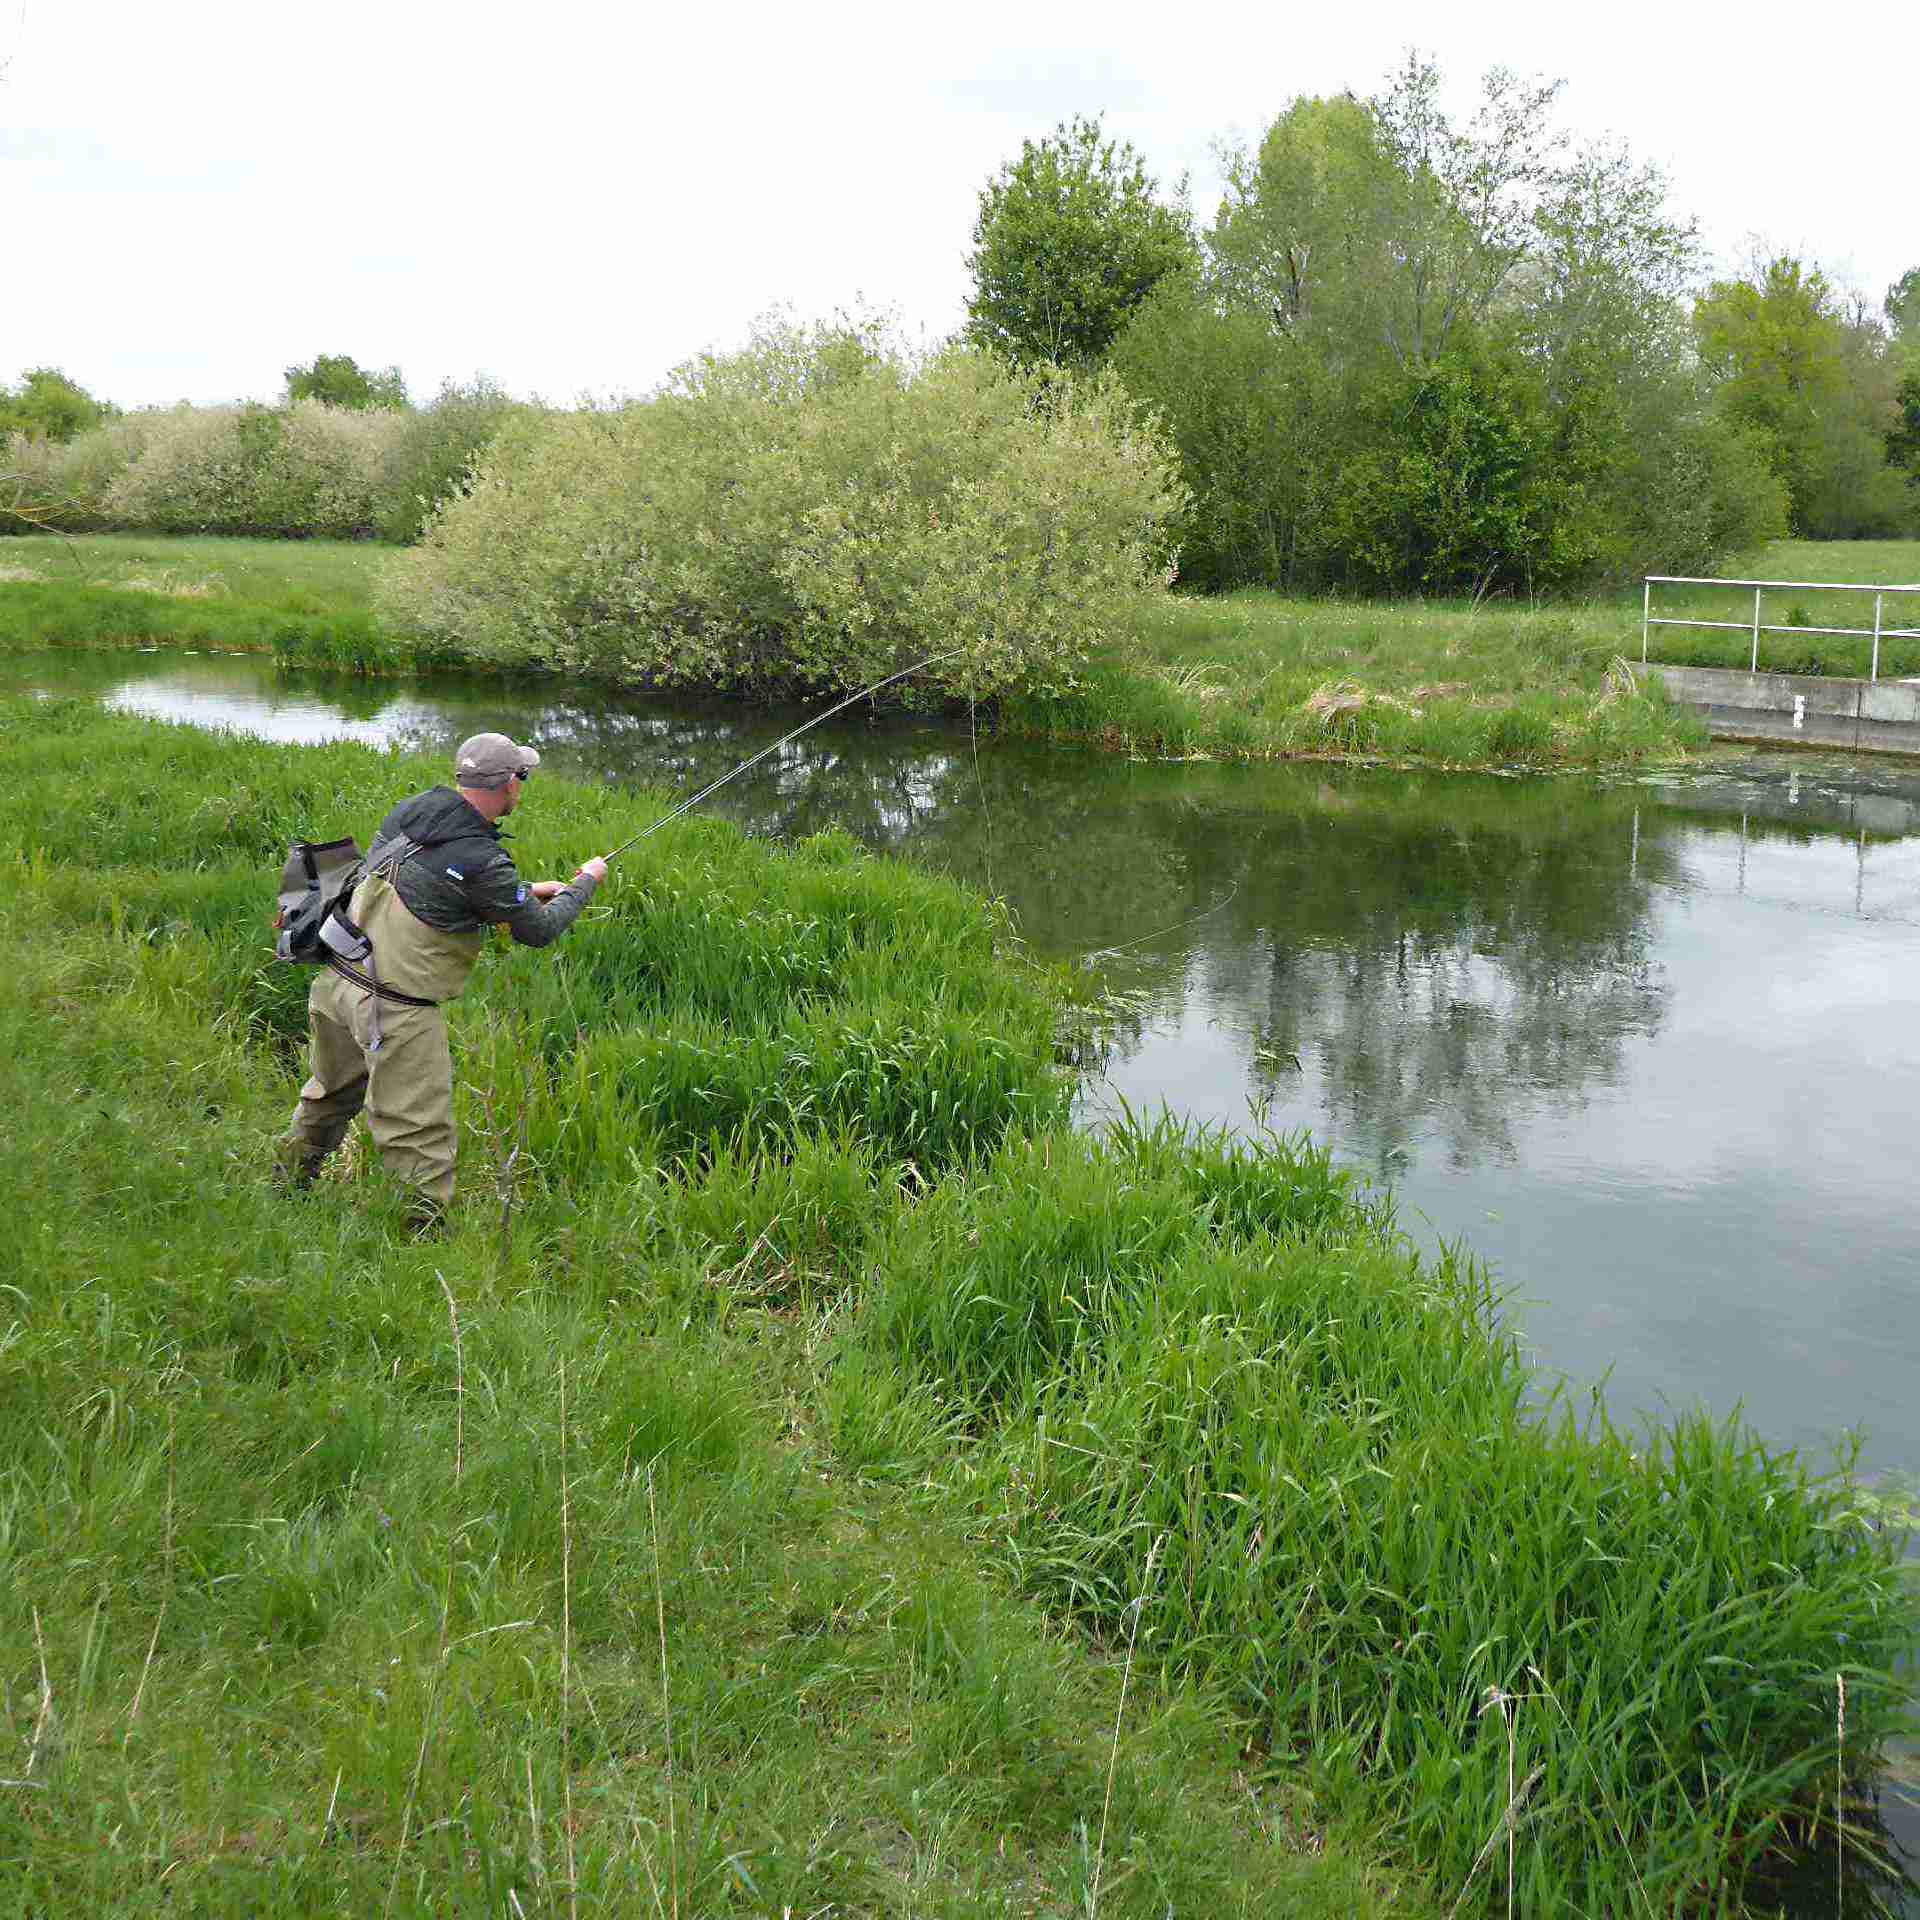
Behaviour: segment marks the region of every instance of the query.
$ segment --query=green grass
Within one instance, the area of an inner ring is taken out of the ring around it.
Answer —
[[[1861,1559],[1851,1489],[1702,1416],[1636,1436],[1538,1394],[1484,1278],[1460,1252],[1422,1264],[1317,1152],[1295,1141],[1244,1148],[1216,1135],[1128,1123],[1106,1144],[1056,1145],[1044,1172],[1030,1143],[1008,1144],[987,1181],[935,1194],[883,1244],[883,1284],[862,1334],[921,1380],[932,1402],[992,1435],[978,1473],[987,1536],[1004,1543],[1028,1590],[1109,1635],[1142,1603],[1141,1649],[1162,1673],[1219,1687],[1265,1751],[1305,1756],[1329,1800],[1390,1814],[1443,1887],[1464,1885],[1519,1781],[1530,1782],[1513,1886],[1520,1912],[1665,1913],[1767,1851],[1812,1746],[1830,1738],[1841,1668],[1855,1703],[1894,1711],[1898,1685],[1855,1671],[1859,1642],[1828,1639],[1839,1609],[1863,1621],[1900,1604],[1892,1568]]]
[[[650,843],[559,950],[487,962],[457,1021],[464,1200],[449,1242],[408,1241],[396,1196],[359,1146],[304,1200],[275,1201],[264,1168],[297,1080],[298,978],[263,961],[265,905],[290,830],[357,827],[431,769],[352,746],[283,750],[51,702],[0,705],[0,1177],[11,1197],[0,1373],[0,1710],[16,1789],[0,1789],[0,1911],[490,1913],[1356,1914],[1502,1910],[1508,1861],[1473,1864],[1524,1779],[1510,1892],[1529,1914],[1735,1909],[1746,1869],[1794,1833],[1832,1849],[1836,1760],[1856,1782],[1903,1711],[1891,1665],[1917,1626],[1892,1534],[1856,1490],[1700,1421],[1630,1439],[1545,1407],[1471,1260],[1416,1255],[1383,1206],[1310,1144],[1130,1125],[1099,1141],[1063,1131],[1058,1049],[1068,981],[1029,967],[984,901],[823,840],[785,854],[691,822]],[[648,806],[545,779],[515,823],[528,871],[562,867]],[[1835,1753],[1834,1683],[1846,1676],[1849,1737]]]
[[[677,1912],[996,1915],[1084,1908],[1096,1861],[1110,1913],[1384,1913],[1390,1885],[1319,1822],[1296,1785],[1245,1764],[1203,1699],[1135,1685],[1123,1719],[1111,1812],[1104,1789],[1122,1674],[1085,1654],[972,1556],[956,1519],[921,1493],[843,1474],[813,1431],[827,1308],[773,1310],[742,1279],[637,1254],[617,1195],[590,1216],[532,1213],[509,1254],[483,1225],[432,1251],[408,1247],[356,1182],[277,1208],[260,1180],[260,1141],[283,1112],[288,1085],[215,1020],[185,951],[8,918],[0,943],[0,1096],[22,1116],[0,1147],[13,1251],[0,1401],[0,1643],[6,1646],[8,1787],[0,1790],[0,1904],[7,1912],[237,1915],[587,1913]]]
[[[272,653],[286,663],[363,672],[401,671],[435,664],[441,656],[379,630],[371,613],[372,582],[388,551],[365,542],[283,541],[97,534],[74,536],[31,535],[0,542],[0,650],[54,646],[156,646]]]
[[[1653,694],[1636,692],[1614,665],[1628,647],[1619,609],[1302,601],[1245,592],[1205,600],[1173,597],[1140,604],[1123,639],[1090,662],[1083,691],[1056,701],[1009,701],[1005,720],[1016,731],[1146,753],[1233,758],[1320,756],[1418,760],[1454,766],[1612,764],[1674,757],[1706,737],[1695,719]]]
[[[49,583],[114,587],[175,597],[208,598],[312,616],[369,609],[374,579],[392,550],[367,542],[114,534],[28,535],[0,544],[0,568],[30,571]]]

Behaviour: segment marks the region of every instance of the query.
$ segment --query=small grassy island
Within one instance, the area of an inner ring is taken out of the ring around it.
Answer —
[[[357,830],[441,768],[349,744],[286,750],[49,701],[0,702],[0,1075],[9,1249],[0,1331],[0,1634],[9,1650],[0,1868],[23,1911],[301,1915],[341,1912],[1327,1914],[1726,1910],[1785,1847],[1834,1848],[1906,1697],[1896,1672],[1920,1613],[1868,1495],[1701,1418],[1631,1435],[1540,1392],[1472,1259],[1418,1254],[1380,1200],[1302,1139],[1235,1140],[1166,1122],[1090,1137],[1067,1126],[1072,1064],[1101,1042],[1082,976],[1035,966],[988,901],[825,836],[781,851],[693,818],[646,844],[555,955],[493,955],[456,1017],[464,1194],[450,1240],[416,1244],[378,1168],[356,1154],[300,1199],[270,1190],[266,1162],[297,1085],[305,978],[266,958],[271,880],[292,837]],[[558,871],[666,806],[547,779],[515,826],[523,867]]]

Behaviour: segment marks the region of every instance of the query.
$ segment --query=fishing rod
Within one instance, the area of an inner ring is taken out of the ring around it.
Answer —
[[[968,651],[966,647],[957,647],[895,672],[850,695],[800,725],[691,796],[658,821],[631,836],[602,858],[610,863],[634,845],[666,827],[726,785],[819,724],[897,682]]]

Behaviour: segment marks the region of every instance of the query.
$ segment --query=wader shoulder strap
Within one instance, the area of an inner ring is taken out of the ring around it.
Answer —
[[[400,867],[420,853],[470,837],[478,837],[463,831],[417,838],[403,831],[391,842],[381,848],[368,867],[368,872],[379,872],[393,885]]]

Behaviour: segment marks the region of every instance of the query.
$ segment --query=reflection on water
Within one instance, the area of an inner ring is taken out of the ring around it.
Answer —
[[[1717,755],[1702,769],[1628,778],[1482,778],[1341,770],[1148,765],[973,740],[965,728],[897,716],[836,720],[782,751],[709,804],[755,834],[791,837],[838,824],[874,847],[954,872],[1006,895],[1038,953],[1098,962],[1134,1007],[1082,1108],[1092,1122],[1122,1099],[1242,1125],[1259,1102],[1279,1127],[1310,1127],[1345,1159],[1391,1181],[1414,1232],[1467,1240],[1519,1294],[1525,1331],[1543,1363],[1583,1387],[1601,1380],[1617,1417],[1701,1404],[1744,1415],[1766,1438],[1823,1454],[1845,1429],[1864,1428],[1871,1469],[1920,1470],[1920,1275],[1911,1226],[1920,1051],[1920,772],[1811,756]],[[284,675],[249,659],[72,655],[0,662],[0,681],[95,693],[120,708],[298,742],[345,735],[439,751],[489,726],[533,739],[562,771],[693,791],[793,725],[799,716],[693,702],[623,702],[551,683],[433,681],[427,689]],[[1912,1850],[1912,1815],[1886,1809]]]

